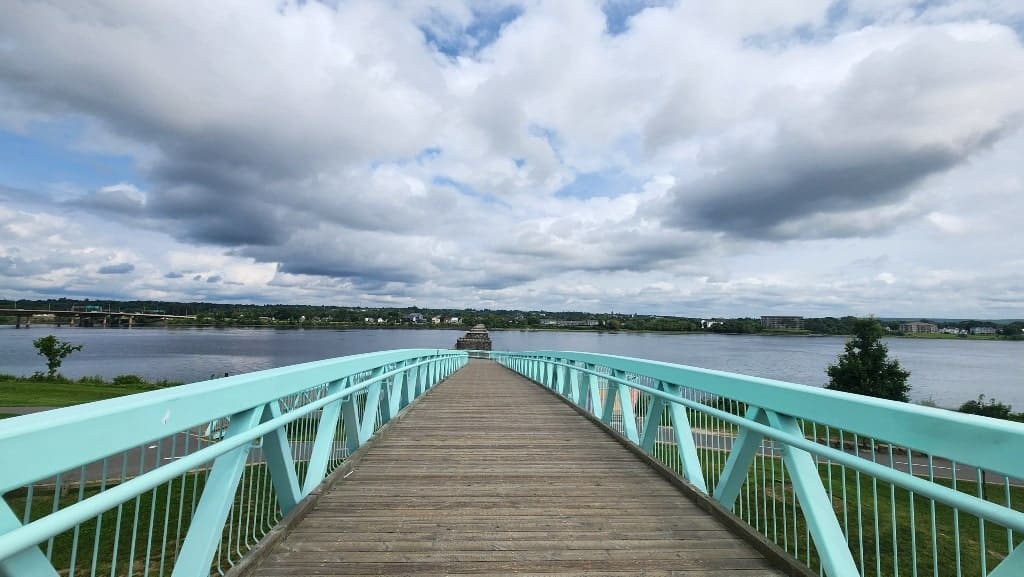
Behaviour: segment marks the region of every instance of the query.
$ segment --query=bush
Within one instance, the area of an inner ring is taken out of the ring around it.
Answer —
[[[63,376],[58,373],[51,376],[49,374],[36,371],[28,379],[32,381],[36,381],[54,383],[67,383],[71,382],[69,379]]]
[[[121,386],[128,385],[137,385],[148,384],[146,380],[138,375],[130,374],[125,374],[114,377],[112,384]]]
[[[1012,407],[993,398],[985,402],[985,395],[978,395],[978,399],[965,402],[959,407],[958,411],[964,413],[984,416],[993,418],[1009,420],[1013,418]]]

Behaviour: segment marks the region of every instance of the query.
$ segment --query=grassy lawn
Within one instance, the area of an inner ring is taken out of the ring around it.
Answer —
[[[847,536],[854,559],[864,575],[955,575],[982,575],[982,551],[986,570],[991,571],[1012,547],[1019,545],[1024,539],[1020,534],[1009,537],[1005,529],[990,522],[980,523],[977,518],[880,481],[836,465],[823,465],[818,466],[822,483],[829,494],[838,520]],[[816,570],[818,563],[799,504],[795,500],[791,481],[783,471],[781,460],[758,457],[751,468],[734,510],[761,533]],[[985,498],[1004,507],[1008,502],[1014,510],[1024,510],[1024,488],[990,483],[985,487]],[[718,469],[726,459],[709,450],[698,449],[705,474],[717,480]],[[657,444],[653,455],[678,473],[682,470],[674,446]],[[956,490],[974,496],[978,494],[978,482],[957,481]],[[935,479],[937,484],[952,488],[952,480]]]
[[[75,575],[88,575],[95,568],[97,575],[126,575],[130,566],[134,575],[169,576],[188,529],[196,506],[206,481],[207,471],[196,471],[175,479],[141,495],[41,544],[40,548],[50,559],[61,575],[67,575],[73,566]],[[247,468],[234,500],[235,505],[222,533],[222,544],[217,554],[221,567],[228,567],[228,558],[238,559],[275,524],[279,514],[273,499],[269,474],[265,465],[252,465]],[[40,488],[32,495],[28,518],[35,521],[55,510],[53,486]],[[59,509],[97,494],[100,488],[73,485],[64,488],[55,507]],[[28,495],[22,492],[5,500],[20,518],[25,517]]]
[[[85,379],[77,381],[55,380],[49,381],[0,375],[0,406],[43,406],[62,407],[159,389],[162,385],[145,383],[113,384],[91,379]]]

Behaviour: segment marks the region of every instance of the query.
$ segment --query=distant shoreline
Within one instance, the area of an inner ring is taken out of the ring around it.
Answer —
[[[51,322],[33,322],[32,327],[45,326],[55,328],[91,328],[111,330],[123,329],[127,330],[155,328],[171,329],[176,328],[203,329],[259,329],[282,330],[442,330],[456,332],[464,332],[471,328],[467,325],[456,326],[450,325],[412,325],[408,324],[394,325],[370,325],[339,323],[331,324],[240,324],[172,323],[139,324],[134,327],[77,327],[66,325],[57,325]],[[834,334],[793,331],[766,331],[746,333],[706,331],[682,331],[611,329],[592,327],[487,327],[490,332],[508,331],[531,332],[590,333],[627,334],[698,335],[709,335],[804,338],[838,337],[849,338],[850,334]],[[1024,339],[1007,338],[1000,335],[956,335],[941,333],[924,333],[920,334],[895,334],[887,335],[883,338],[929,340],[1014,341],[1024,342]],[[14,325],[0,325],[12,328]]]

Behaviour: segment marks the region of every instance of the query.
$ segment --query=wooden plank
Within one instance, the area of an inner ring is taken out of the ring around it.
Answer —
[[[492,362],[472,359],[468,365],[430,392],[380,439],[345,478],[324,494],[311,511],[251,573],[261,577],[304,575],[406,575],[410,576],[528,574],[562,577],[579,575],[617,577],[626,575],[775,577],[784,574],[771,567],[762,554],[734,534],[608,435],[544,390]]]

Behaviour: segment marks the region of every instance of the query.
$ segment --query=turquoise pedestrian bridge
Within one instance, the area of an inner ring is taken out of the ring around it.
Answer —
[[[414,349],[369,353],[233,376],[0,421],[0,575],[8,577],[101,576],[493,575],[594,576],[1024,576],[1024,425],[747,376],[633,358],[564,351],[515,352]]]

